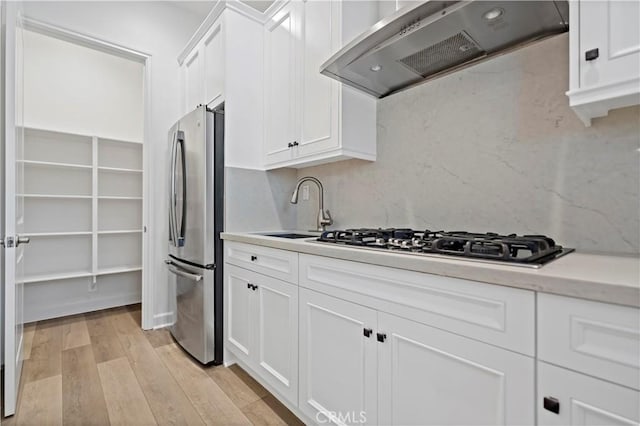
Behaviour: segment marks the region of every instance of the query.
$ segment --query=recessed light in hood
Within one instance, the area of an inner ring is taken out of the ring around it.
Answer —
[[[503,51],[547,36],[568,31],[568,4],[565,0],[551,1],[485,1],[481,0],[461,1],[438,1],[430,0],[414,6],[405,7],[374,25],[371,29],[356,38],[323,64],[320,72],[379,98],[389,95],[410,86],[495,55]]]

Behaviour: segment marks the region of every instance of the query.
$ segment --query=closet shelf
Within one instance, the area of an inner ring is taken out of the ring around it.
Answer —
[[[90,199],[93,197],[90,195],[68,195],[46,194],[15,194],[19,197],[28,198],[44,198],[67,199]]]
[[[104,268],[98,269],[97,275],[105,275],[123,273],[128,272],[141,271],[143,267],[139,266],[124,266],[120,267]]]
[[[22,283],[28,283],[48,281],[62,280],[67,279],[77,278],[90,277],[94,275],[89,271],[80,271],[78,272],[56,273],[50,274],[46,274],[30,276],[25,276]]]
[[[66,163],[52,162],[46,161],[24,160],[17,160],[26,165],[30,165],[47,167],[64,168],[69,168],[84,169],[91,170],[93,166],[89,165],[78,164]]]
[[[115,200],[142,200],[142,197],[119,196],[98,196],[98,199]]]
[[[100,235],[119,234],[121,234],[142,233],[142,229],[132,229],[128,230],[110,230],[98,231],[99,236]]]
[[[91,236],[93,232],[89,231],[78,231],[76,232],[72,231],[70,232],[52,232],[30,233],[23,233],[22,236],[33,237],[48,237],[69,236]]]
[[[109,172],[128,173],[140,173],[144,172],[140,169],[119,168],[99,166],[97,170]]]

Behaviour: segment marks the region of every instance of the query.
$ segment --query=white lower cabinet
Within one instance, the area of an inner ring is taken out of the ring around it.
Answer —
[[[300,385],[299,408],[304,414],[317,423],[352,424],[377,424],[377,359],[375,333],[377,318],[376,311],[359,305],[306,289],[300,287]]]
[[[225,348],[307,424],[367,425],[639,425],[640,421],[640,313],[639,309],[474,282],[245,244],[227,243],[225,271]]]
[[[378,333],[383,334],[378,340],[378,420],[381,425],[528,425],[534,424],[534,359],[402,318],[378,312]]]
[[[578,426],[594,425],[625,426],[638,425],[640,421],[640,392],[635,390],[542,362],[538,362],[538,386],[537,409],[539,425]]]
[[[378,311],[307,289],[300,288],[300,409],[309,417],[319,423],[401,425],[461,425],[534,424],[534,359],[422,324]]]
[[[225,268],[225,288],[227,313],[226,334],[226,348],[248,366],[283,397],[293,404],[297,404],[298,386],[298,288],[294,285],[244,269],[227,264]]]

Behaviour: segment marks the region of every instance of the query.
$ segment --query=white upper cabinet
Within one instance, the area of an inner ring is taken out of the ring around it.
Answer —
[[[224,60],[224,33],[222,28],[223,24],[221,18],[209,31],[205,36],[202,45],[202,50],[204,69],[203,81],[204,83],[204,104],[215,103],[215,101],[223,98],[225,61]]]
[[[617,0],[599,1],[581,1],[575,0],[570,2],[570,89],[567,93],[570,99],[570,104],[585,125],[590,126],[592,118],[606,116],[611,109],[640,104],[640,0],[624,1]]]
[[[182,101],[179,115],[187,114],[200,104],[213,108],[225,103],[225,166],[254,169],[263,169],[263,72],[264,64],[263,39],[264,33],[262,21],[256,19],[253,14],[247,14],[240,2],[217,2],[178,57],[180,68]]]
[[[377,17],[377,5],[373,2],[310,1],[292,2],[286,4],[273,15],[265,27],[265,165],[267,169],[282,167],[302,167],[350,158],[356,158],[374,161],[376,157],[376,103],[375,99],[346,87],[334,80],[320,74],[320,66],[352,38],[372,25]]]
[[[203,93],[203,73],[200,53],[201,53],[200,49],[196,50],[185,60],[182,71],[184,88],[183,92],[184,98],[183,113],[190,111],[200,104],[204,104]]]
[[[298,118],[297,51],[298,46],[301,4],[295,2],[291,2],[281,9],[265,27],[265,96],[266,100],[265,111],[265,154],[269,162],[276,163],[286,162],[294,158],[291,148],[296,139]]]

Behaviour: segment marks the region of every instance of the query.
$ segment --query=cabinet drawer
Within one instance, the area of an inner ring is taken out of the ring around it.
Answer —
[[[355,262],[300,254],[300,285],[314,290],[438,328],[528,355],[534,356],[534,309],[535,295],[530,291],[434,275]]]
[[[225,242],[225,262],[244,268],[248,269],[285,281],[296,284],[298,283],[298,253],[289,251],[235,242]]]
[[[536,404],[538,425],[576,426],[593,425],[628,426],[637,425],[640,420],[640,392],[559,367],[547,364],[543,362],[538,362],[538,392]],[[554,411],[545,408],[545,398],[553,398],[557,404]]]
[[[538,294],[538,358],[544,361],[562,366],[640,390],[640,309],[546,294]]]

